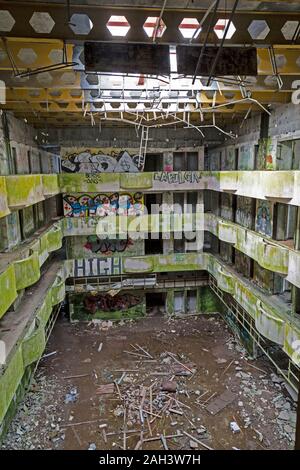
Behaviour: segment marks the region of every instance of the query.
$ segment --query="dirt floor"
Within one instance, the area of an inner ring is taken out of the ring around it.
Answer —
[[[97,322],[89,324],[70,324],[66,319],[60,318],[55,327],[45,354],[54,353],[42,359],[34,381],[12,424],[2,448],[15,449],[144,449],[203,449],[207,447],[215,449],[292,449],[296,414],[294,404],[287,393],[282,381],[275,373],[266,359],[250,360],[245,350],[238,344],[221,318],[215,315],[168,320],[158,316],[111,326],[110,322]],[[230,422],[235,422],[239,428],[238,433],[230,429]]]

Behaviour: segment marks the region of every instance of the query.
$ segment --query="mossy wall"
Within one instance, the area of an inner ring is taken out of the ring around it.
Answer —
[[[42,179],[41,175],[11,175],[6,177],[7,192],[8,198],[8,205],[11,207],[18,208],[31,205],[43,200],[44,200],[43,188]]]
[[[0,176],[0,218],[6,216],[10,211],[8,205],[7,194],[6,179],[4,176]]]
[[[40,265],[39,260],[38,253],[34,252],[33,254],[26,258],[22,260],[16,261],[14,264],[16,283],[16,288],[18,291],[24,289],[38,281],[40,277]]]
[[[5,314],[9,307],[10,307],[17,297],[16,281],[15,274],[14,266],[10,264],[5,271],[0,274],[0,318]]]

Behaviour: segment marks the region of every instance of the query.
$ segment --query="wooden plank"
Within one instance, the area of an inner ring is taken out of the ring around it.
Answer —
[[[208,411],[213,415],[217,414],[220,411],[233,402],[233,401],[236,397],[236,395],[229,390],[227,390],[213,400],[205,407],[207,411]]]

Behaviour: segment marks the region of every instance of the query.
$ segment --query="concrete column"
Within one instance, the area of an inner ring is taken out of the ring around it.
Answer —
[[[165,152],[163,152],[163,171],[169,171],[167,172],[173,171],[173,152],[167,151]]]
[[[198,153],[198,167],[199,171],[204,171],[204,146],[203,146],[199,148]]]

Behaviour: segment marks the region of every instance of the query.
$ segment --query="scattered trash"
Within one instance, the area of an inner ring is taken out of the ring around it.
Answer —
[[[41,359],[44,359],[52,356],[58,353],[56,352],[58,351],[53,351],[53,352],[43,355]]]
[[[96,450],[96,444],[95,443],[91,443],[88,448],[88,450]]]
[[[70,390],[70,392],[65,395],[65,403],[69,403],[74,402],[77,400],[78,396],[79,395],[76,387],[72,387]]]
[[[107,384],[101,385],[97,388],[96,393],[97,394],[101,395],[106,394],[110,394],[114,393],[115,389],[115,384],[113,383],[109,383],[111,384]]]
[[[177,389],[177,382],[173,381],[164,381],[161,385],[161,387],[162,391],[171,392],[171,393],[175,393]]]
[[[227,390],[213,400],[207,405],[206,406],[206,410],[210,412],[213,415],[217,414],[220,411],[233,402],[237,395],[233,393],[229,390]]]
[[[231,422],[230,423],[230,428],[233,433],[237,433],[241,432],[241,430],[238,424],[234,421],[233,421]]]

